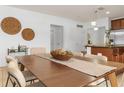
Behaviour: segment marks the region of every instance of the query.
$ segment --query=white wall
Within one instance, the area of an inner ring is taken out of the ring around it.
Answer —
[[[15,8],[6,6],[0,6],[0,23],[2,19],[9,16],[15,17],[20,20],[20,21],[22,25],[22,29],[26,27],[30,27],[34,30],[35,34],[35,36],[34,40],[30,41],[25,41],[21,36],[21,32],[15,35],[9,35],[3,32],[1,28],[0,29],[0,66],[2,66],[6,65],[5,58],[5,57],[7,54],[7,48],[16,47],[19,45],[17,44],[26,45],[30,47],[46,47],[46,48],[49,52],[50,48],[50,24],[53,24],[60,25],[64,26],[64,48],[67,49],[74,51],[80,51],[82,48],[84,44],[83,40],[85,40],[85,38],[83,38],[85,35],[85,31],[83,29],[77,28],[76,27],[77,24],[83,24],[80,22],[75,21],[60,17],[53,16],[45,14],[38,13],[25,10]]]

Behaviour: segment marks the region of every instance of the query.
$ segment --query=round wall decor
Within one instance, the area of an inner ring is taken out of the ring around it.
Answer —
[[[14,35],[20,32],[21,28],[21,24],[18,19],[17,19],[13,17],[7,17],[3,19],[1,23],[1,27],[4,32],[11,35]]]
[[[34,36],[35,38],[35,34],[34,31],[30,28],[25,28],[24,30],[23,28],[22,35],[23,39],[28,41],[33,40]]]

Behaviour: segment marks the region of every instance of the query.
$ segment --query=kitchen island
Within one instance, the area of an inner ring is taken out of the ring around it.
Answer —
[[[108,58],[109,61],[112,61],[124,63],[124,45],[120,45],[110,46],[100,46],[92,45],[88,46],[88,45],[85,47],[90,47],[91,49],[91,54],[93,54],[98,55],[96,54],[100,53]]]

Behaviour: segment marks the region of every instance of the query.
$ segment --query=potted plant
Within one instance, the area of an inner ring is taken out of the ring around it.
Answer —
[[[110,46],[110,36],[111,30],[107,30],[105,31],[104,42],[106,46]]]

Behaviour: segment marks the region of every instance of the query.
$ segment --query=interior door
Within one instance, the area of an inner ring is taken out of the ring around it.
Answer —
[[[51,25],[50,29],[51,27],[51,50],[53,50],[59,48],[63,48],[63,26],[57,25],[55,25],[51,24],[50,27]]]

